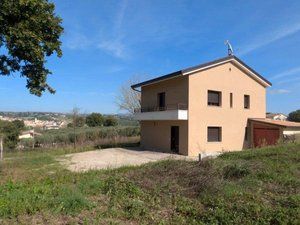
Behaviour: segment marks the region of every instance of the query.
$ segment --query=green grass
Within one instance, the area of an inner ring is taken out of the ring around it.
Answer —
[[[152,163],[137,167],[125,167],[113,170],[90,171],[85,173],[73,173],[63,168],[56,162],[55,158],[71,151],[70,149],[60,149],[53,151],[31,151],[5,154],[6,160],[1,163],[0,178],[0,224],[149,224],[300,224],[300,144],[294,144],[273,148],[258,149],[224,154],[216,159],[199,162],[170,160]]]

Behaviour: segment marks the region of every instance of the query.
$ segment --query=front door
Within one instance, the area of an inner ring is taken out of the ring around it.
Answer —
[[[179,153],[179,126],[171,126],[171,150],[176,153]]]

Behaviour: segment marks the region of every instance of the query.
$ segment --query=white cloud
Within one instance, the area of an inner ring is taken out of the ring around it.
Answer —
[[[127,57],[127,53],[125,52],[125,48],[124,44],[117,40],[112,40],[110,41],[102,41],[99,45],[98,43],[97,48],[101,49],[116,57],[121,58],[125,58]]]
[[[281,78],[288,76],[293,75],[297,73],[299,73],[300,75],[300,67],[295,67],[280,73],[273,76],[272,79],[276,79]]]
[[[118,58],[123,58],[123,59],[128,57],[128,53],[127,48],[125,45],[123,41],[124,35],[123,25],[127,6],[128,2],[125,0],[121,2],[119,9],[116,14],[112,28],[112,33],[111,38],[102,40],[97,46],[97,48],[101,49],[110,54]]]
[[[268,93],[273,94],[286,94],[292,92],[290,90],[282,89],[273,89],[268,91],[270,92]]]
[[[240,55],[244,55],[269,44],[294,34],[300,31],[300,22],[297,22],[297,23],[286,25],[274,30],[272,30],[259,36],[252,42],[250,41],[246,46],[238,48],[242,50],[238,54]]]
[[[289,79],[285,79],[278,82],[276,83],[279,84],[290,83],[294,83],[298,81],[300,81],[300,76],[297,76],[299,77]]]
[[[72,33],[68,34],[67,34],[65,38],[65,46],[70,49],[73,50],[81,49],[85,49],[89,47],[93,44],[91,40],[85,35],[81,33],[77,32]]]

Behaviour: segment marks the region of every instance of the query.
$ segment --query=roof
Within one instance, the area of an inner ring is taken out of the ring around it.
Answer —
[[[268,85],[266,86],[270,86],[273,84],[250,67],[247,65],[241,60],[235,56],[231,55],[231,56],[224,57],[216,60],[205,63],[195,66],[184,69],[171,73],[162,76],[149,80],[139,83],[135,84],[131,86],[133,89],[143,86],[158,82],[177,77],[190,74],[199,70],[208,68],[225,63],[229,61],[235,61],[237,62],[248,70],[252,73],[259,79],[260,79]]]
[[[300,123],[298,122],[284,121],[268,119],[269,118],[250,118],[252,119],[248,119],[252,121],[259,122],[269,124],[283,127],[296,128],[300,128]]]
[[[268,113],[270,112],[266,113],[266,117],[269,118],[275,118],[273,117],[278,116],[282,115],[286,117],[288,116],[282,113]]]

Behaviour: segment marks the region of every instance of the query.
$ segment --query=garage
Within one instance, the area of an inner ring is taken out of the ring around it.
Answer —
[[[290,130],[291,129],[297,132],[298,130],[300,133],[300,123],[293,122],[287,121],[280,121],[269,119],[263,118],[265,119],[251,119],[249,120],[251,129],[252,143],[252,147],[259,147],[271,145],[276,145],[280,140],[284,140],[286,135],[286,130]]]
[[[253,129],[253,139],[254,147],[259,147],[269,145],[275,145],[278,141],[280,137],[280,129],[278,128],[274,128],[259,126],[256,125]]]

